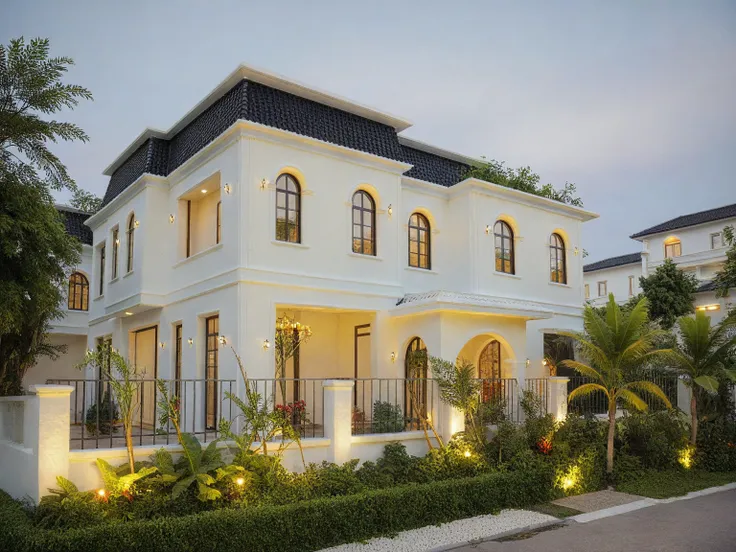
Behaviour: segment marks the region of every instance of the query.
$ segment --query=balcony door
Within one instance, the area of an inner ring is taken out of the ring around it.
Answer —
[[[155,425],[155,415],[156,399],[155,380],[157,376],[157,336],[158,330],[157,326],[137,330],[133,332],[133,360],[135,373],[139,379],[139,388],[136,400],[136,408],[133,422],[138,422],[151,427]]]

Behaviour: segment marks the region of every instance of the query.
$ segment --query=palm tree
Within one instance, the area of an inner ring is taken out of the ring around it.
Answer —
[[[649,323],[647,298],[643,298],[628,312],[622,311],[615,301],[612,293],[604,312],[600,313],[587,304],[584,309],[584,332],[560,332],[576,341],[581,354],[588,364],[574,360],[562,360],[561,365],[573,369],[593,381],[579,386],[569,394],[568,401],[600,391],[608,398],[608,414],[607,471],[610,475],[613,470],[615,417],[617,403],[621,403],[628,408],[638,410],[647,410],[647,403],[634,391],[644,391],[658,397],[670,409],[671,404],[661,388],[651,381],[627,381],[627,377],[659,355],[665,354],[668,350],[656,348],[655,341],[664,331],[651,328]]]
[[[727,363],[736,353],[736,333],[732,336],[730,330],[736,327],[736,314],[725,319],[720,323],[711,328],[711,319],[702,311],[696,311],[695,317],[687,316],[679,318],[677,322],[680,336],[677,346],[667,355],[672,365],[671,368],[682,378],[685,385],[691,388],[691,428],[690,443],[696,445],[698,426],[696,385],[709,393],[717,393],[719,386],[719,379],[726,377],[736,381],[736,370],[727,369]]]

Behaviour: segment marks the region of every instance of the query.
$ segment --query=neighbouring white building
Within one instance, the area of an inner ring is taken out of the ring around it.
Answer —
[[[274,329],[282,316],[311,328],[312,335],[287,367],[287,378],[404,378],[406,351],[419,348],[449,360],[462,357],[478,365],[478,377],[527,379],[548,376],[543,360],[545,333],[580,328],[583,297],[582,223],[598,216],[583,209],[463,176],[476,160],[403,137],[408,121],[261,71],[241,65],[167,132],[147,129],[104,171],[111,178],[100,211],[84,222],[91,230],[92,266],[79,268],[88,285],[87,313],[79,329],[89,349],[107,342],[130,359],[146,378],[187,379],[206,405],[195,424],[214,425],[222,389],[217,381],[241,379],[231,347],[240,355],[251,378],[275,378]],[[304,388],[290,392],[290,398],[308,398]],[[355,403],[359,403],[360,386],[356,384]],[[59,378],[53,367],[47,377]]]
[[[640,292],[639,278],[650,274],[668,258],[672,259],[681,270],[694,274],[699,282],[695,303],[696,308],[707,311],[714,323],[720,321],[734,304],[733,294],[723,298],[716,298],[712,279],[723,266],[726,260],[726,247],[723,240],[723,227],[736,225],[736,204],[725,206],[678,217],[633,234],[631,238],[641,242],[641,252],[609,258],[584,266],[585,298],[597,305],[605,302],[609,293],[613,293],[618,301],[623,302]]]

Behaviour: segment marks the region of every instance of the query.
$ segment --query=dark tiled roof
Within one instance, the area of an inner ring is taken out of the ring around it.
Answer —
[[[639,232],[630,236],[633,239],[686,227],[720,220],[733,217],[736,217],[736,204],[733,204],[677,217]]]
[[[713,281],[708,281],[700,284],[696,291],[697,293],[704,292],[715,291],[716,287],[715,282]]]
[[[589,272],[637,263],[641,263],[641,252],[629,254],[613,257],[596,262],[584,265],[583,270],[585,272]]]
[[[466,164],[412,147],[400,143],[395,129],[388,125],[252,81],[242,80],[169,140],[150,138],[123,162],[112,174],[102,205],[106,205],[144,173],[166,176],[212,141],[240,118],[349,148],[414,165],[406,174],[411,177],[450,187],[460,181],[469,168]]]
[[[91,229],[84,224],[84,223],[91,215],[69,207],[63,206],[57,206],[57,210],[61,213],[65,220],[65,225],[67,233],[78,238],[83,244],[92,245],[93,235]]]

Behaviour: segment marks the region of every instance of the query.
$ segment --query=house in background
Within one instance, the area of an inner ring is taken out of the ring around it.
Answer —
[[[27,389],[30,385],[46,383],[48,378],[79,378],[83,374],[74,367],[83,359],[87,348],[87,336],[89,328],[88,316],[90,296],[90,284],[92,276],[92,231],[84,224],[90,215],[70,207],[57,205],[57,209],[64,217],[67,233],[79,239],[82,245],[80,264],[71,272],[66,291],[67,299],[62,306],[65,314],[51,323],[49,340],[52,345],[67,345],[67,351],[56,360],[52,360],[48,357],[39,357],[38,363],[29,369],[23,380],[23,386]]]
[[[681,270],[694,274],[699,283],[694,307],[704,310],[711,316],[713,323],[720,321],[734,304],[733,295],[723,298],[716,298],[712,279],[725,263],[727,248],[723,240],[723,227],[736,225],[736,204],[725,206],[678,217],[633,234],[631,238],[641,242],[641,252],[609,258],[584,266],[585,297],[596,305],[604,303],[609,293],[613,293],[618,301],[623,302],[642,291],[639,287],[639,278],[650,274],[668,258],[672,259]]]
[[[478,377],[523,381],[548,375],[543,362],[545,334],[580,328],[583,287],[581,243],[582,223],[598,215],[576,207],[464,176],[476,160],[410,139],[402,134],[411,125],[405,120],[259,70],[240,66],[167,132],[147,129],[104,171],[111,178],[100,210],[84,222],[91,229],[92,269],[85,271],[89,292],[86,348],[109,344],[131,360],[143,378],[181,379],[188,430],[214,427],[224,405],[222,391],[238,388],[240,375],[231,347],[240,355],[250,377],[274,380],[276,331],[310,329],[311,337],[288,363],[285,376],[293,379],[284,399],[319,403],[321,392],[312,381],[355,377],[354,408],[367,417],[377,401],[405,402],[403,384],[411,351],[422,350],[449,360],[464,358],[477,366]],[[92,368],[85,377],[99,377]]]

